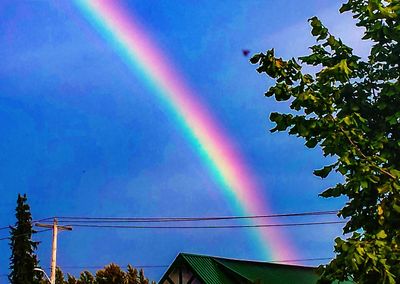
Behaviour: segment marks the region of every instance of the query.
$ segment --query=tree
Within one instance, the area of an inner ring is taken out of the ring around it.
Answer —
[[[123,283],[130,284],[149,284],[150,282],[148,278],[146,278],[144,273],[143,269],[140,269],[139,273],[138,270],[130,265],[128,263],[127,271],[125,275],[125,282]],[[155,281],[151,281],[151,284],[155,284],[156,283]]]
[[[127,284],[141,284],[139,280],[138,271],[135,267],[134,269],[131,265],[128,265],[126,276],[126,280]]]
[[[291,111],[287,113],[271,113],[270,118],[276,125],[271,131],[284,131],[305,139],[305,145],[310,148],[321,147],[324,155],[333,157],[335,162],[313,172],[322,179],[326,177],[334,170],[344,177],[343,181],[321,193],[322,197],[332,197],[345,196],[348,200],[338,215],[349,220],[343,230],[352,235],[345,240],[336,238],[334,248],[336,256],[328,265],[320,267],[321,283],[330,283],[335,280],[353,279],[357,283],[399,283],[400,271],[400,98],[400,0],[348,0],[340,9],[341,13],[351,11],[359,26],[364,28],[364,39],[372,42],[369,56],[365,60],[354,54],[352,49],[330,33],[317,17],[310,18],[311,32],[318,42],[311,47],[311,53],[298,59],[304,65],[316,66],[320,71],[314,74],[306,74],[296,59],[284,60],[275,56],[273,49],[253,56],[251,62],[260,66],[256,69],[260,73],[264,73],[275,80],[275,84],[264,94],[268,97],[273,97],[278,101],[289,101]]]
[[[95,279],[93,275],[88,271],[84,271],[80,274],[80,278],[77,280],[77,284],[95,284]]]
[[[96,284],[118,284],[125,283],[125,272],[121,270],[121,268],[117,265],[113,263],[110,264],[104,267],[104,269],[96,271]]]
[[[38,267],[38,261],[35,252],[39,243],[32,240],[32,236],[35,232],[32,228],[32,219],[29,206],[27,203],[26,193],[22,196],[18,193],[17,205],[15,214],[17,221],[14,227],[10,227],[11,242],[10,243],[11,250],[9,282],[13,284],[39,283],[40,279],[40,272],[34,271],[35,267]]]
[[[76,278],[68,273],[67,274],[67,278],[66,283],[69,284],[77,284],[77,282]]]
[[[89,271],[85,271],[80,274],[80,278],[78,280],[73,276],[67,273],[67,280],[66,280],[60,268],[57,268],[56,275],[56,283],[65,284],[126,284],[149,284],[149,279],[145,277],[143,269],[138,272],[138,270],[129,265],[126,273],[117,265],[112,263],[99,270],[96,273],[94,277]],[[151,284],[155,284],[157,282],[152,281]]]
[[[149,280],[145,277],[143,269],[140,269],[139,274],[139,283],[142,284],[149,284]]]
[[[62,271],[59,267],[56,267],[55,282],[55,284],[65,284],[69,283],[64,280],[65,279],[64,275]]]

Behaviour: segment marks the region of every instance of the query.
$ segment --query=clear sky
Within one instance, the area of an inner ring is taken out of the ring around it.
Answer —
[[[154,217],[242,215],[227,196],[167,108],[154,93],[140,72],[132,72],[118,52],[93,26],[72,1],[25,1],[3,0],[0,4],[0,164],[0,227],[13,223],[17,193],[27,193],[34,219],[56,216],[118,216]],[[289,57],[304,55],[313,42],[306,19],[318,15],[335,34],[339,35],[360,54],[365,56],[367,45],[360,43],[361,31],[356,29],[350,15],[339,16],[338,10],[342,1],[324,0],[246,1],[122,1],[117,3],[140,24],[194,93],[200,98],[230,139],[254,178],[269,208],[267,213],[283,213],[339,209],[344,200],[326,200],[318,197],[319,192],[338,181],[338,176],[323,181],[312,175],[312,171],[328,162],[322,158],[320,151],[305,148],[303,141],[284,133],[272,134],[267,131],[273,126],[268,120],[269,112],[287,108],[263,96],[271,81],[257,73],[241,51],[246,48],[252,54],[274,47],[278,56]],[[66,272],[77,274],[82,270],[68,266],[101,266],[113,262],[122,265],[168,265],[179,252],[186,252],[266,261],[264,249],[274,250],[274,243],[259,244],[255,239],[255,229],[193,230],[128,230],[75,228],[72,232],[63,232],[59,238],[58,264]],[[333,238],[341,234],[341,225],[280,228],[280,233],[290,245],[298,259],[331,257]],[[35,236],[41,242],[38,253],[42,266],[47,268],[50,261],[50,232]],[[6,241],[0,241],[0,275],[6,274],[10,252]],[[158,280],[165,268],[146,268],[145,273],[152,279]],[[276,222],[335,220],[325,218],[281,219]],[[320,260],[300,264],[319,265]],[[0,237],[8,236],[6,231],[0,231]],[[0,283],[6,283],[6,277],[0,277]]]

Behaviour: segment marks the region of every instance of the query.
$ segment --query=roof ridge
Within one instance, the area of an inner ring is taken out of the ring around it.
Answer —
[[[234,270],[231,268],[227,266],[223,263],[219,261],[220,260],[214,258],[213,260],[218,264],[223,266],[226,269],[230,271],[235,274],[236,274],[245,279],[249,281],[250,282],[252,282],[252,279],[250,279],[241,273],[237,272],[239,271]]]
[[[232,258],[216,256],[205,255],[201,254],[185,253],[178,253],[183,256],[185,255],[199,257],[211,258],[213,259],[225,261],[231,261],[242,262],[252,264],[260,264],[277,266],[282,267],[290,267],[304,269],[317,269],[317,267],[312,266],[308,266],[292,264],[279,263],[275,262],[261,261],[250,260],[246,259]]]
[[[179,253],[179,257],[189,265],[192,269],[194,274],[205,283],[214,284],[220,284],[225,283],[234,284],[227,280],[226,274],[221,266],[215,259],[215,258],[210,256],[185,253]],[[204,268],[208,266],[211,270],[207,273],[204,273]],[[214,279],[210,278],[210,275],[214,275],[216,277]]]

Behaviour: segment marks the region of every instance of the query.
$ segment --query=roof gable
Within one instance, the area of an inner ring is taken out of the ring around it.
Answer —
[[[172,283],[167,281],[171,273],[177,268],[189,268],[196,277],[199,280],[205,284],[249,284],[253,283],[258,284],[271,284],[275,283],[284,284],[315,284],[319,278],[314,267],[310,267],[300,266],[272,263],[232,259],[192,254],[180,253],[176,258],[162,278],[159,283]],[[344,283],[354,283],[349,281]]]

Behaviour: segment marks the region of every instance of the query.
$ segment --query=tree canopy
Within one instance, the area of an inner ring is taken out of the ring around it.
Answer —
[[[343,231],[352,235],[346,239],[336,238],[335,246],[336,257],[328,265],[320,267],[322,278],[321,283],[330,283],[335,280],[344,280],[351,279],[358,283],[398,283],[400,275],[400,83],[400,2],[396,0],[349,0],[341,7],[340,12],[351,12],[357,22],[357,26],[364,29],[364,39],[372,43],[368,59],[354,54],[353,49],[332,34],[328,30],[317,17],[309,19],[312,34],[316,39],[316,44],[310,47],[310,54],[294,59],[285,60],[275,56],[274,49],[252,56],[251,63],[259,65],[257,71],[275,80],[275,84],[264,94],[268,97],[273,97],[278,101],[287,101],[291,109],[286,113],[271,113],[270,118],[276,125],[271,131],[288,131],[289,134],[304,138],[306,147],[313,148],[319,146],[325,156],[332,156],[335,162],[313,172],[324,179],[334,170],[344,177],[343,181],[321,193],[323,197],[347,196],[347,201],[338,216],[349,219]],[[320,71],[313,73],[303,72],[303,66],[315,66]]]
[[[150,283],[149,279],[145,277],[143,269],[138,270],[130,265],[128,265],[126,272],[121,269],[117,264],[112,263],[107,265],[102,269],[98,270],[94,275],[89,271],[85,271],[81,272],[78,279],[71,275],[67,273],[67,280],[60,268],[57,268],[56,273],[56,284],[114,284],[148,284]],[[151,283],[155,283],[153,280]]]

